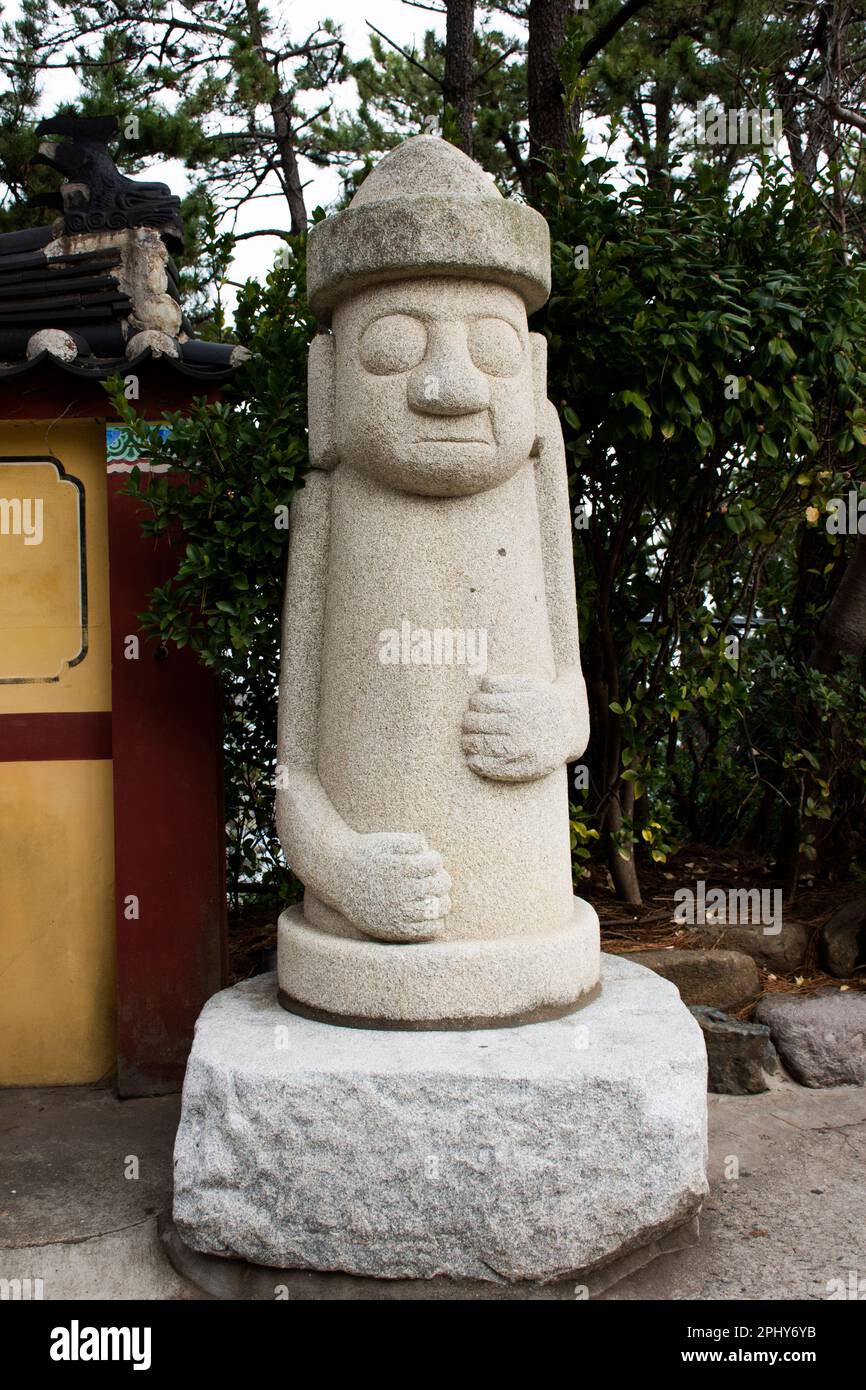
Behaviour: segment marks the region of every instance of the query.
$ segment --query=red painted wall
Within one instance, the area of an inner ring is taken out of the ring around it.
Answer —
[[[141,640],[138,660],[124,657],[125,638],[139,632],[138,615],[145,609],[148,592],[171,576],[177,561],[169,545],[141,538],[138,503],[122,494],[123,474],[108,478],[112,668],[112,699],[118,990],[118,1088],[121,1096],[144,1095],[180,1088],[196,1019],[204,1003],[224,983],[226,916],[221,724],[217,683],[189,651],[172,649],[162,657],[155,643]],[[137,898],[138,918],[131,916],[130,897]]]

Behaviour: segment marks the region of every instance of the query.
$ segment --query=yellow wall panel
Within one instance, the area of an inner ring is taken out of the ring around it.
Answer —
[[[65,422],[0,422],[0,458],[13,461],[0,464],[0,713],[106,711],[111,703],[106,464],[104,423],[92,420]],[[25,461],[46,455],[55,455],[68,477],[78,480],[84,491],[86,594],[86,657],[74,662],[82,647],[80,590],[81,563],[77,517],[79,489],[62,480],[51,465]],[[32,533],[37,501],[42,501],[42,543],[27,545],[16,524],[28,503]],[[22,673],[25,679],[9,683]]]
[[[0,1085],[87,1083],[112,1072],[115,1064],[115,967],[113,790],[111,760],[17,761],[14,746],[0,762]],[[101,421],[0,422],[0,715],[80,714],[105,712],[111,709],[111,672],[105,435]],[[62,469],[34,460],[46,456],[56,457]]]
[[[115,1023],[114,856],[111,761],[0,763],[0,1085],[87,1083],[98,1079],[115,1069]]]

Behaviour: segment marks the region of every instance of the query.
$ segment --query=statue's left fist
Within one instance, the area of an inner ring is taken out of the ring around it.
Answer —
[[[462,745],[469,767],[479,776],[498,781],[517,782],[537,780],[566,763],[572,740],[572,718],[568,700],[559,687],[552,682],[536,676],[498,676],[483,679],[479,690],[470,699],[462,724]]]

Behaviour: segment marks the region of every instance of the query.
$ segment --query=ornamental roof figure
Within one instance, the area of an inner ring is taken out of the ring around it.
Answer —
[[[118,123],[115,117],[85,117],[62,115],[40,121],[36,133],[40,136],[59,136],[65,141],[42,140],[33,163],[47,165],[63,174],[65,182],[59,192],[32,196],[29,205],[55,207],[63,213],[65,234],[98,233],[145,226],[156,227],[170,251],[183,251],[183,226],[181,218],[181,201],[164,183],[136,181],[125,176],[117,168],[105,144],[118,135]]]
[[[60,214],[53,224],[0,234],[0,380],[52,364],[75,375],[101,379],[160,358],[181,374],[217,383],[229,378],[248,352],[231,344],[199,340],[182,310],[179,273],[171,253],[184,249],[180,199],[163,183],[131,180],[119,171],[105,142],[118,134],[116,118],[63,115],[40,122],[36,133],[61,139],[41,141],[34,163],[47,165],[65,176],[60,190],[30,197],[30,205],[57,209]]]
[[[462,151],[435,136],[416,136],[387,154],[367,177],[347,209],[317,224],[310,230],[308,246],[308,300],[314,313],[326,322],[337,301],[369,284],[424,275],[458,276],[492,281],[514,289],[523,297],[528,314],[541,307],[550,292],[549,232],[545,218],[527,205],[503,198],[488,175]]]

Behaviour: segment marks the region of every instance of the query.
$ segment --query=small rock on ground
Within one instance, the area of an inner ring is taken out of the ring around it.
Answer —
[[[840,978],[851,978],[860,964],[866,962],[866,896],[847,903],[835,912],[822,927],[819,942],[819,954],[822,966],[828,973]]]
[[[694,928],[716,948],[734,950],[751,956],[758,965],[778,974],[791,974],[803,967],[810,936],[810,929],[803,922],[791,921],[782,924],[780,932],[760,925],[699,925]]]
[[[719,1009],[702,1005],[690,1007],[701,1026],[708,1052],[708,1091],[717,1094],[737,1095],[758,1094],[768,1090],[768,1074],[778,1071],[778,1058],[770,1037],[769,1027],[731,1018]]]
[[[783,1062],[794,1078],[807,1087],[822,1087],[866,1084],[866,994],[826,990],[812,996],[772,995],[761,1000],[755,1012],[755,1021],[769,1026],[772,1038]]]
[[[736,1009],[751,1001],[759,993],[760,981],[757,966],[751,957],[738,951],[707,949],[688,950],[676,948],[641,952],[633,957],[641,964],[653,970],[676,985],[685,1004],[690,1005],[704,1004],[723,1009]]]

